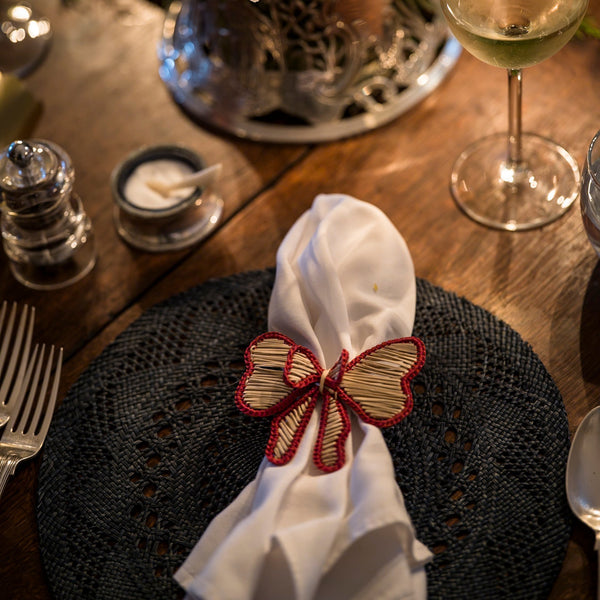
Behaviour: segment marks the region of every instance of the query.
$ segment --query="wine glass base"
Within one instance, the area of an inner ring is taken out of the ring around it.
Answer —
[[[524,133],[522,137],[522,155],[525,159],[515,167],[508,162],[507,151],[508,143],[506,134],[494,134],[481,139],[465,149],[454,164],[451,176],[451,192],[458,206],[473,220],[493,228],[513,231],[534,229],[555,221],[565,213],[577,197],[580,189],[580,173],[576,162],[565,149],[548,139],[537,135]]]

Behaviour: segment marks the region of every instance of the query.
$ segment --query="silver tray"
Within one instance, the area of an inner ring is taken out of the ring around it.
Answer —
[[[281,37],[263,14],[255,14],[259,9],[251,7],[249,13],[235,18],[225,29],[226,46],[218,39],[223,28],[217,33],[210,28],[217,18],[211,12],[222,5],[211,0],[196,0],[196,2],[173,2],[168,10],[158,51],[160,63],[159,73],[178,104],[193,119],[239,137],[258,141],[306,143],[331,141],[365,132],[386,124],[410,109],[437,88],[455,64],[461,52],[461,45],[449,34],[442,16],[432,15],[426,21],[418,11],[418,0],[394,1],[395,27],[388,27],[385,51],[381,51],[380,41],[360,30],[360,23],[346,24],[337,19],[334,26],[323,22],[322,10],[318,13],[323,29],[329,31],[329,38],[318,43],[327,50],[335,49],[337,63],[328,69],[314,59],[314,33],[298,47],[308,55],[302,70],[286,68],[284,58],[273,68],[273,56],[283,56]],[[373,58],[374,43],[378,43],[379,57]],[[232,56],[232,38],[239,56]],[[264,65],[266,53],[271,61],[268,68]],[[270,0],[272,9],[278,0]]]

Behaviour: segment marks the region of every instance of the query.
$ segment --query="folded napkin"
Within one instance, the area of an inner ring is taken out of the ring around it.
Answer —
[[[425,564],[432,556],[417,539],[395,478],[391,457],[379,429],[350,411],[350,432],[338,454],[341,459],[329,472],[316,466],[314,451],[316,440],[322,438],[318,422],[322,409],[320,400],[313,411],[307,413],[304,433],[285,464],[277,465],[265,457],[255,478],[226,509],[213,520],[174,578],[186,589],[188,599],[223,600],[393,599],[426,598]],[[411,336],[416,302],[416,285],[411,257],[402,237],[383,213],[373,206],[345,195],[320,195],[287,234],[278,251],[276,277],[269,307],[269,330],[282,333],[282,338],[307,348],[321,365],[333,372],[345,348],[349,361],[383,342]],[[321,372],[321,392],[324,381],[332,382]]]

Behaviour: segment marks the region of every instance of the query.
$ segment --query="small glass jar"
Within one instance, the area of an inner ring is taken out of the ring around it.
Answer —
[[[75,172],[70,158],[64,150],[55,144],[46,140],[17,140],[10,144],[0,155],[0,193],[2,201],[1,231],[3,247],[10,261],[10,268],[16,279],[24,285],[33,289],[48,290],[61,288],[77,281],[91,271],[96,259],[92,225],[85,212],[80,198],[73,190]]]
[[[199,187],[186,188],[164,198],[145,184],[151,179],[174,180],[206,168],[203,159],[193,151],[176,144],[144,148],[133,153],[114,169],[111,180],[112,193],[115,201],[114,218],[118,233],[129,244],[139,249],[151,252],[178,250],[193,245],[205,237],[215,228],[222,214],[223,202],[212,183]]]

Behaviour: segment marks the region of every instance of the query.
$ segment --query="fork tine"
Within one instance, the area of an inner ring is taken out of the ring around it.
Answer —
[[[28,363],[26,372],[19,388],[11,397],[12,402],[9,419],[10,423],[6,428],[15,431],[17,427],[23,420],[25,413],[29,414],[29,409],[27,405],[22,409],[27,393],[32,374],[36,364],[39,347],[37,343],[28,362]]]
[[[54,408],[57,398],[62,365],[63,352],[63,348],[60,347],[56,361],[56,368],[54,373],[54,377],[49,399],[42,423],[38,427],[39,430],[37,434],[43,440],[47,433],[53,416]],[[47,385],[50,375],[52,364],[52,357],[54,350],[54,346],[52,346],[45,377],[45,385]]]
[[[14,323],[16,311],[16,303],[13,303],[11,312],[9,316],[5,331],[3,333],[3,338],[2,345],[0,349],[0,370],[3,366],[7,353]],[[3,326],[6,314],[7,304],[5,300],[2,306],[0,322],[0,326]]]
[[[22,407],[18,410],[11,412],[10,422],[8,426],[14,432],[18,431],[23,434],[29,429],[30,417],[32,411],[43,403],[42,401],[38,402],[38,384],[43,364],[45,351],[45,345],[42,345],[36,360],[33,356],[27,370],[27,375],[21,386],[20,396]],[[43,395],[39,396],[43,401]]]
[[[27,326],[27,331],[25,335],[25,343],[24,347],[22,351],[22,356],[27,357],[29,356],[30,349],[32,340],[35,317],[35,307],[29,307],[30,310],[29,315],[29,320]],[[22,378],[24,374],[26,367],[27,360],[22,360],[19,367],[18,377]],[[25,314],[27,310],[27,306],[25,306],[23,311]],[[23,314],[21,321],[25,322],[25,317]]]
[[[9,362],[0,389],[0,405],[9,406],[16,397],[18,393],[19,384],[23,379],[27,365],[33,332],[35,316],[35,308],[25,305],[22,311]],[[12,332],[16,310],[16,302],[13,306],[9,320],[9,329],[4,338],[1,353],[6,354]],[[18,372],[13,384],[13,375],[18,361],[20,361]],[[8,392],[12,383],[13,391],[7,401]],[[20,353],[24,335],[25,337],[25,343],[22,352]],[[0,365],[4,363],[5,356],[0,357]]]
[[[29,365],[24,383],[21,390],[19,406],[15,410],[11,416],[10,432],[44,438],[50,425],[57,397],[62,364],[63,348],[59,349],[50,395],[46,401],[47,394],[53,367],[53,362],[55,351],[55,347],[51,345],[47,360],[45,360],[45,344],[40,348],[36,345]],[[45,361],[46,365],[41,383],[40,378]]]
[[[33,417],[29,420],[28,418],[29,424],[24,423],[28,430],[35,433],[40,416],[45,404],[46,394],[50,377],[50,373],[52,368],[52,363],[54,352],[54,346],[50,346],[50,351],[47,362],[41,387],[38,392],[38,381],[44,358],[45,346],[43,346],[40,356],[35,380],[31,388],[31,393],[34,398],[35,410]]]
[[[0,310],[0,332],[2,329],[4,320],[6,312],[7,306],[7,302],[3,300]]]

